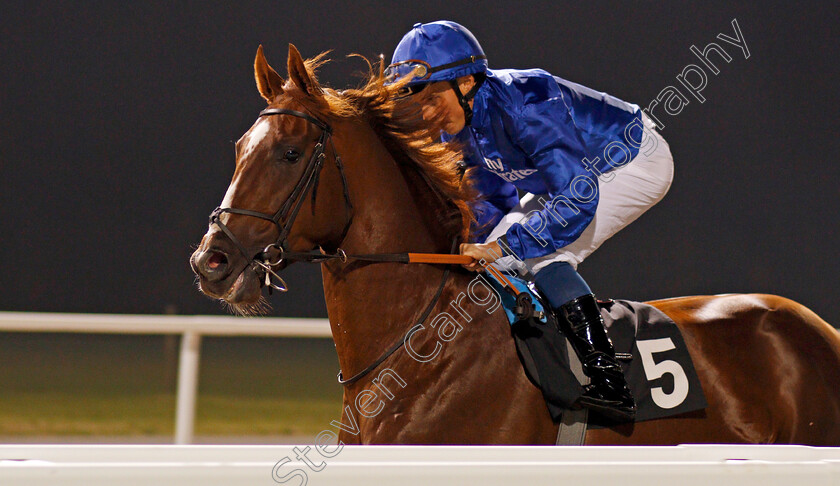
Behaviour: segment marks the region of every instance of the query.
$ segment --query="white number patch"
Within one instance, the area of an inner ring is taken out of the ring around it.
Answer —
[[[686,374],[680,364],[672,360],[664,360],[658,364],[654,361],[653,354],[673,350],[675,346],[670,338],[663,338],[640,341],[636,343],[640,353],[644,370],[649,382],[668,374],[673,375],[674,387],[672,393],[666,394],[661,387],[651,388],[651,397],[656,405],[664,409],[671,409],[681,405],[688,395],[689,384]]]

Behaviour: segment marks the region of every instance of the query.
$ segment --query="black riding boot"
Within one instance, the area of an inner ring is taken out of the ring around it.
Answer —
[[[634,420],[636,406],[620,366],[616,359],[612,343],[606,333],[603,320],[593,294],[588,294],[570,301],[559,307],[558,323],[581,361],[584,373],[590,378],[591,383],[585,387],[584,394],[576,401],[579,405],[596,411],[606,417],[619,422],[625,422]]]

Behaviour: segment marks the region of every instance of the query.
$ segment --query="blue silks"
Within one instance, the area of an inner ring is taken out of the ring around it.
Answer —
[[[521,259],[534,258],[552,253],[576,240],[593,219],[599,200],[599,175],[628,164],[638,153],[643,127],[639,107],[555,76],[539,69],[525,70],[488,70],[486,79],[474,97],[472,124],[453,137],[443,132],[442,139],[446,141],[456,138],[465,148],[465,164],[478,168],[489,177],[481,177],[478,183],[480,193],[487,198],[477,210],[479,229],[492,229],[493,221],[508,213],[515,204],[517,190],[547,195],[543,209],[528,214],[527,227],[517,222],[508,229],[505,236],[513,253]]]

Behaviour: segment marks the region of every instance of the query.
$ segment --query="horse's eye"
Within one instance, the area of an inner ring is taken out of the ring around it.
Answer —
[[[284,158],[288,161],[293,162],[297,161],[300,156],[300,154],[297,150],[293,149],[289,149],[284,153]]]

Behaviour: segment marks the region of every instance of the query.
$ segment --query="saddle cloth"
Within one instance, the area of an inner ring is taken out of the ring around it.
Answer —
[[[609,334],[618,356],[627,355],[619,361],[637,405],[636,422],[668,417],[706,408],[707,403],[693,364],[679,329],[669,317],[654,307],[644,303],[622,300],[598,301]],[[541,389],[552,418],[559,423],[563,414],[580,394],[581,385],[570,369],[567,341],[556,325],[555,318],[550,311],[543,320],[533,318],[516,322],[512,309],[516,302],[509,292],[495,279],[488,278],[496,289],[512,325],[511,329],[520,359],[530,380]],[[611,423],[593,413],[588,416],[589,426],[605,426]],[[519,290],[530,290],[523,280],[516,278],[514,282]],[[540,296],[534,294],[535,303],[540,301]]]

